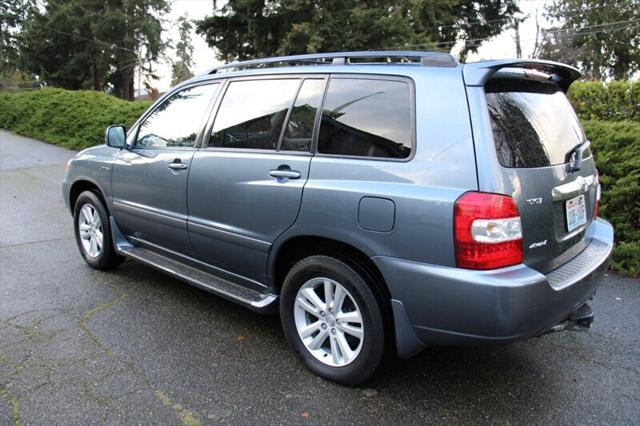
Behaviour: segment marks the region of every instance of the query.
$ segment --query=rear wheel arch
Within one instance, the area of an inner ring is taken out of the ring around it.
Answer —
[[[394,325],[391,304],[391,295],[382,274],[370,257],[361,250],[349,244],[333,239],[315,236],[296,236],[285,241],[277,247],[270,273],[272,280],[273,290],[279,294],[286,276],[291,267],[304,258],[314,255],[323,255],[335,258],[347,264],[361,274],[370,285],[381,306],[385,319],[385,325],[393,336]]]

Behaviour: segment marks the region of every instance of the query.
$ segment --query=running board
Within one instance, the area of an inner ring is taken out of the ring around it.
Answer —
[[[129,257],[197,287],[205,290],[229,300],[240,304],[258,312],[269,313],[277,310],[277,296],[271,293],[262,293],[246,288],[165,256],[145,248],[132,246],[121,246],[116,248],[119,254]]]

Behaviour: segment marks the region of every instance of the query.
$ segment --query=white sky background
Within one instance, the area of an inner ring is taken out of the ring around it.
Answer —
[[[176,22],[179,17],[186,14],[192,20],[201,19],[212,14],[213,4],[212,0],[172,0],[171,12],[164,17],[167,21],[163,37],[172,39],[174,45],[179,40],[178,29]],[[544,6],[552,1],[546,0],[520,0],[519,5],[524,15],[529,17],[520,25],[520,32],[522,51],[522,56],[526,58],[531,55],[535,43],[536,31],[535,19],[536,9],[538,13],[538,19],[543,27],[547,24],[543,16]],[[484,59],[491,59],[516,57],[516,50],[514,38],[514,30],[508,30],[482,44],[477,54],[470,54],[467,60],[469,62]],[[192,42],[194,49],[194,66],[192,70],[196,75],[204,72],[208,69],[220,64],[216,59],[214,49],[209,48],[202,36],[196,34],[194,29],[192,36]],[[169,89],[171,81],[171,64],[167,61],[162,61],[154,65],[154,69],[161,80],[151,83],[162,92]],[[169,58],[175,58],[174,50],[169,50],[164,54]],[[218,0],[218,8],[225,2]]]

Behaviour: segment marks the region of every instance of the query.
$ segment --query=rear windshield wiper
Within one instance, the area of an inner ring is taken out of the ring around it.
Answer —
[[[585,141],[577,145],[568,152],[565,157],[569,163],[570,172],[580,171],[582,161],[584,153],[590,146],[590,140],[585,140]]]

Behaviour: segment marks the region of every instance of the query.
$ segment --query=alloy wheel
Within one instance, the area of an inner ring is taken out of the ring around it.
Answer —
[[[318,277],[309,280],[299,289],[295,300],[294,311],[295,324],[299,335],[306,349],[317,359],[327,365],[334,367],[340,367],[348,365],[356,359],[361,351],[364,339],[364,326],[360,309],[351,294],[339,283],[329,278]]]
[[[85,253],[89,256],[94,258],[99,257],[102,252],[104,239],[102,223],[99,214],[94,206],[90,203],[86,203],[81,208],[78,217],[78,226],[81,244]]]

